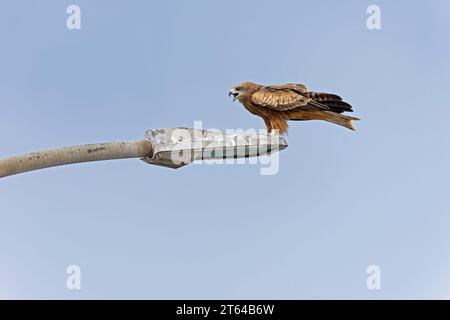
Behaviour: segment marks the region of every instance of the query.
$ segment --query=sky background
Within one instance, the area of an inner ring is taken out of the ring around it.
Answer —
[[[41,170],[0,180],[0,298],[115,299],[311,299],[450,298],[450,147],[450,58],[450,1],[428,1],[416,5],[408,1],[127,1],[31,1],[3,0],[0,13],[0,158],[60,146],[108,141],[141,139],[147,129],[183,126],[192,127],[195,120],[202,120],[205,128],[263,128],[263,122],[226,96],[231,85],[246,80],[267,84],[295,82],[307,84],[311,90],[337,93],[350,102],[359,118],[356,133],[328,123],[314,122],[292,123],[287,138],[290,147],[281,153],[278,175],[262,176],[258,165],[195,165],[176,170],[148,165],[136,159],[83,164]],[[66,29],[66,9],[71,3],[81,6],[81,30]],[[81,290],[66,289],[66,267],[73,264],[81,267]],[[375,264],[381,267],[381,290],[366,289],[366,267]],[[366,8],[373,3],[381,6],[381,30],[368,30]]]

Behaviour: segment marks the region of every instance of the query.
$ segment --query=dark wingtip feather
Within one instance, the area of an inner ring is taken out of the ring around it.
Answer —
[[[349,112],[353,112],[352,107],[349,103],[341,100],[343,99],[339,96],[334,94],[324,93],[313,92],[309,92],[308,91],[307,96],[315,101],[320,103],[326,106],[332,111],[337,112],[335,113]]]

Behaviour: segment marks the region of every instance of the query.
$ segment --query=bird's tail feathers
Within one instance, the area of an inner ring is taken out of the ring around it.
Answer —
[[[324,112],[327,114],[324,120],[347,128],[351,130],[356,130],[352,123],[352,121],[358,121],[361,119],[354,117],[348,116],[333,112],[328,111]]]

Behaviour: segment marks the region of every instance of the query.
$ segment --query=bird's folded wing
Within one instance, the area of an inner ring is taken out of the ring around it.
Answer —
[[[289,84],[280,85],[276,85],[266,86],[267,88],[278,89],[284,89],[291,90],[298,93],[307,93],[308,91],[307,87],[305,85],[301,84],[291,83],[287,83]]]
[[[282,86],[268,86],[264,87],[252,94],[251,101],[256,105],[267,107],[279,111],[293,110],[293,109],[309,111],[314,110],[328,110],[328,107],[314,101],[310,98],[298,93],[286,87],[290,85],[284,85]]]

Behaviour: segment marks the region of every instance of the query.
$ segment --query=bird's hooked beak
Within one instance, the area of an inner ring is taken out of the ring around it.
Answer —
[[[229,92],[229,94],[228,92],[229,97],[233,96],[233,103],[236,100],[239,94],[233,87]]]

